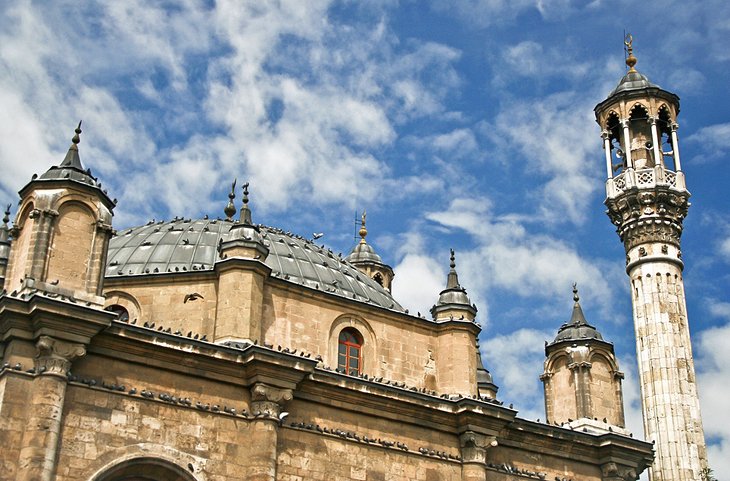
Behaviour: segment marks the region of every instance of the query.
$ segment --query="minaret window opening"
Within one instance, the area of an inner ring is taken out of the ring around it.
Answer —
[[[657,129],[660,140],[660,151],[663,158],[664,165],[668,165],[666,159],[668,158],[672,158],[672,170],[677,171],[676,163],[674,159],[674,150],[672,140],[672,131],[671,127],[672,123],[671,115],[666,105],[662,105],[659,110],[657,125]]]
[[[640,169],[653,168],[655,164],[654,153],[654,144],[652,140],[652,127],[647,110],[643,105],[637,103],[631,110],[630,115],[629,122],[631,157],[635,169],[640,170]]]
[[[608,161],[612,162],[611,167],[612,172],[616,173],[621,172],[627,168],[625,152],[622,140],[622,131],[618,115],[616,112],[611,112],[608,117],[606,125],[606,130],[608,134],[608,144],[609,154],[607,157]],[[610,160],[612,152],[615,157],[615,162]]]
[[[362,367],[362,348],[363,342],[362,337],[358,331],[352,328],[346,328],[341,331],[338,340],[338,369],[343,369],[348,374],[360,374]]]
[[[384,281],[382,276],[380,273],[376,273],[373,278],[380,286],[382,286],[384,285]]]

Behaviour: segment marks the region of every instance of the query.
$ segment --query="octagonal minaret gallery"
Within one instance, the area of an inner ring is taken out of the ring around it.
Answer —
[[[655,442],[656,458],[650,472],[651,481],[688,481],[701,479],[701,473],[707,467],[706,452],[690,339],[683,280],[683,264],[680,241],[690,196],[681,167],[677,134],[678,97],[652,83],[636,70],[630,35],[626,37],[628,71],[619,84],[595,109],[596,119],[602,130],[607,175],[606,190],[607,213],[625,247],[627,273],[630,278],[645,435],[648,440]]]

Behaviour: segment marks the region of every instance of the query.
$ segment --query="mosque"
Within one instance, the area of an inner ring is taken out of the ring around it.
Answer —
[[[628,73],[595,111],[604,141],[608,213],[626,250],[626,270],[631,282],[645,432],[632,435],[624,425],[622,377],[612,346],[584,316],[575,287],[573,309],[546,348],[544,373],[529,373],[545,383],[545,422],[524,420],[513,406],[520,401],[500,399],[495,381],[487,370],[478,345],[477,309],[458,279],[456,254],[451,252],[449,273],[429,315],[408,313],[390,293],[394,272],[367,240],[366,216],[362,217],[359,242],[344,256],[294,233],[255,222],[255,190],[244,184],[238,204],[234,182],[222,218],[177,218],[114,231],[111,217],[116,204],[80,160],[80,124],[65,159],[20,189],[20,203],[11,228],[8,208],[0,233],[0,269],[5,287],[0,296],[0,435],[0,478],[28,481],[229,481],[388,480],[431,481],[630,481],[648,469],[653,481],[700,480],[707,463],[684,300],[680,238],[689,203],[677,136],[678,97],[653,84],[637,70],[629,41]]]

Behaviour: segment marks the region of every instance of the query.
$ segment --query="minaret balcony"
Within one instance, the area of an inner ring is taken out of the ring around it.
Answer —
[[[676,172],[667,169],[660,165],[654,167],[635,170],[630,168],[613,177],[608,179],[606,183],[606,192],[607,198],[615,198],[624,192],[634,189],[652,189],[656,187],[663,187],[680,192],[687,192],[684,173],[680,171]]]

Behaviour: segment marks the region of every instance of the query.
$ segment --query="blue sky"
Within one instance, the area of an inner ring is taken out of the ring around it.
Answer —
[[[250,181],[255,221],[303,234],[326,232],[321,240],[336,251],[348,252],[354,244],[356,212],[368,209],[368,239],[396,272],[394,294],[410,310],[427,312],[445,283],[449,248],[455,248],[460,279],[479,309],[484,359],[501,388],[500,397],[514,403],[525,418],[544,418],[540,382],[544,343],[571,314],[571,282],[578,282],[585,314],[615,345],[626,377],[625,391],[630,428],[641,434],[630,301],[622,247],[604,211],[604,166],[599,131],[592,112],[624,74],[623,31],[632,32],[639,71],[682,98],[679,134],[683,166],[693,198],[683,240],[686,290],[707,439],[711,444],[711,464],[717,473],[730,471],[730,415],[725,407],[730,391],[730,296],[727,291],[730,253],[727,190],[730,127],[728,91],[730,4],[721,0],[660,2],[541,0],[308,1],[32,2],[17,0],[0,6],[0,168],[0,200],[12,201],[31,175],[61,161],[79,118],[84,120],[80,157],[119,201],[114,222],[118,228],[179,216],[221,215],[232,178]]]

